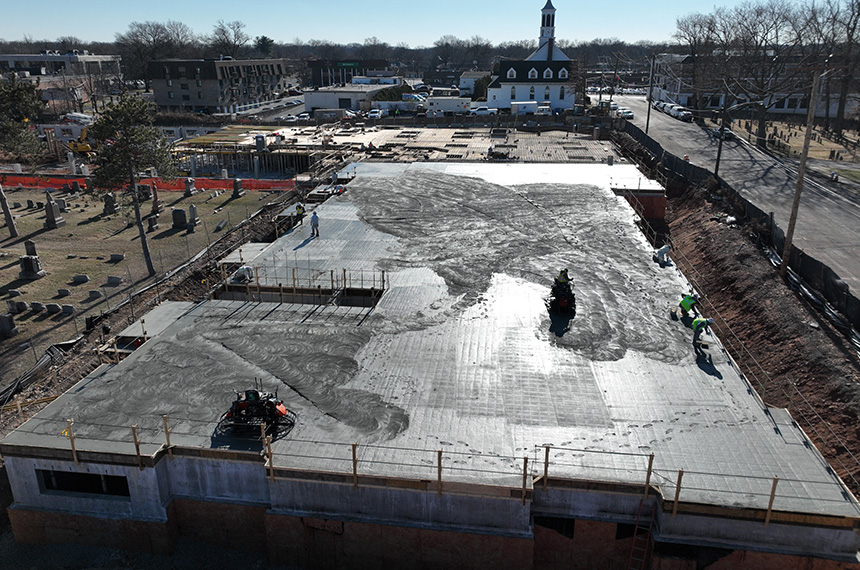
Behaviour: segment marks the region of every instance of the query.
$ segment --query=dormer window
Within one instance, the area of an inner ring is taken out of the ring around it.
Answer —
[[[560,79],[567,79],[568,77],[568,71],[565,69],[561,69],[559,75]]]
[[[510,68],[507,73],[507,78],[510,79],[515,79],[516,77],[516,71],[512,68]]]
[[[543,78],[546,79],[552,79],[553,75],[553,73],[551,69],[547,68],[544,72],[543,74]]]
[[[534,79],[538,78],[538,73],[536,69],[532,68],[529,72],[528,75],[529,79]]]

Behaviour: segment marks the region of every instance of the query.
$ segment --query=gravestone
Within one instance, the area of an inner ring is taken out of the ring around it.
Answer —
[[[45,206],[46,220],[44,223],[44,229],[56,229],[66,225],[66,222],[60,213],[59,204],[55,203],[49,194]]]
[[[184,197],[191,197],[197,191],[195,187],[195,179],[190,177],[185,179],[185,188]]]
[[[0,186],[0,208],[2,208],[6,224],[10,234],[10,238],[18,237],[19,234],[15,222],[14,218],[8,204],[6,196],[1,185]]]
[[[35,204],[35,209],[44,209],[45,205],[43,202],[39,201],[38,200]]]
[[[22,206],[23,205],[19,202],[14,202],[12,207],[14,208],[12,209],[20,209]]]
[[[7,300],[7,309],[10,314],[17,314],[17,302],[12,300]]]
[[[50,314],[55,314],[60,313],[62,309],[60,305],[55,303],[49,303],[45,305],[46,311]]]
[[[10,314],[0,315],[0,337],[4,338],[8,338],[13,336],[17,334],[18,330],[14,323],[14,317]]]
[[[113,193],[109,192],[103,196],[104,207],[103,210],[103,215],[108,215],[115,214],[117,211],[116,198]]]
[[[79,193],[81,189],[80,187],[80,183],[76,180],[74,180],[71,187],[71,191],[77,194]]]
[[[27,209],[33,209],[35,206],[35,204],[33,200],[28,199],[26,202],[27,204]]]
[[[187,229],[187,222],[186,213],[184,209],[176,208],[172,210],[172,225],[173,229]]]
[[[41,262],[38,256],[25,255],[20,257],[19,261],[21,269],[18,278],[24,280],[33,280],[41,278],[46,275],[46,271],[42,269]]]
[[[198,217],[196,205],[192,204],[189,206],[188,227],[189,231],[194,232],[194,227],[200,223],[200,218]]]
[[[233,189],[232,198],[239,198],[244,196],[245,192],[242,188],[242,180],[237,178],[233,180]]]
[[[41,312],[45,310],[45,306],[43,303],[34,301],[30,303],[30,310],[35,313],[37,313]]]
[[[107,281],[107,285],[110,286],[117,286],[122,284],[123,280],[124,279],[120,276],[108,276]]]
[[[142,203],[151,199],[152,195],[151,187],[146,184],[137,184],[136,187],[138,201]]]
[[[16,301],[16,312],[19,314],[27,312],[30,308],[28,303],[23,301]]]
[[[69,212],[68,204],[66,200],[61,198],[60,198],[56,200],[56,203],[61,213],[65,213]]]
[[[63,297],[70,296],[71,294],[71,290],[63,288],[64,289],[58,289],[58,295],[59,297]]]
[[[75,313],[75,307],[72,305],[62,305],[62,313],[68,315],[70,315]]]
[[[109,262],[116,263],[124,260],[124,254],[110,254]]]
[[[75,284],[81,284],[89,282],[90,280],[89,276],[85,274],[77,274],[79,275],[74,275],[72,278],[72,282]]]
[[[25,255],[32,256],[37,256],[36,245],[32,240],[27,240],[24,242],[25,248]]]
[[[158,220],[157,217],[153,216],[148,218],[147,219],[148,228],[147,226],[147,232],[151,232],[159,228]]]
[[[226,226],[227,224],[227,220],[223,218],[218,224],[215,229],[216,232],[222,231]]]
[[[152,207],[151,214],[156,215],[164,209],[158,197],[158,191],[157,187],[153,182],[152,187]]]
[[[88,292],[90,300],[91,299],[97,299],[102,297],[103,295],[101,291],[97,289],[93,290],[89,290]]]
[[[15,289],[11,289],[7,291],[10,297],[14,297],[21,296],[22,294],[20,290]]]

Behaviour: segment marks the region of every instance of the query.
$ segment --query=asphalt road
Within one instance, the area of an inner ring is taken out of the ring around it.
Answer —
[[[847,283],[854,294],[860,294],[860,187],[851,181],[830,182],[828,175],[832,164],[827,161],[809,161],[793,243],[808,255],[828,265]],[[765,212],[772,212],[777,223],[783,230],[787,229],[797,180],[798,161],[765,153],[743,140],[724,141],[720,164],[720,176],[746,198]],[[716,160],[718,141],[706,133],[713,123],[707,122],[707,129],[693,123],[684,123],[652,108],[648,134],[658,142],[669,152],[678,156],[689,155],[692,163],[713,171]],[[646,120],[647,104],[643,96],[617,96],[612,99],[636,113],[632,122],[644,130]],[[839,162],[839,168],[856,168],[854,164]]]

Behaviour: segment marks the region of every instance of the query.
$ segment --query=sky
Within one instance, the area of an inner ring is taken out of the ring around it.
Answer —
[[[360,43],[371,36],[390,45],[406,44],[412,47],[430,46],[442,36],[451,35],[464,40],[477,36],[496,44],[509,41],[537,40],[540,26],[540,11],[547,0],[494,0],[487,2],[448,0],[417,2],[327,0],[323,2],[288,0],[256,0],[246,3],[229,0],[89,0],[77,3],[54,0],[39,0],[22,9],[4,9],[0,20],[0,39],[11,41],[31,37],[35,40],[74,36],[86,41],[112,41],[116,33],[127,31],[130,22],[179,20],[200,34],[208,34],[218,20],[243,22],[250,37],[265,35],[283,43],[323,40],[341,44]],[[601,38],[617,38],[629,43],[645,40],[660,42],[671,41],[677,17],[693,13],[711,13],[715,8],[714,1],[616,0],[605,3],[593,0],[552,0],[556,11],[556,38],[578,42]],[[721,0],[720,5],[728,7],[740,4],[743,0]]]

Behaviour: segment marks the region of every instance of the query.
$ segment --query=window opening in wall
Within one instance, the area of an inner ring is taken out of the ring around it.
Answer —
[[[67,471],[41,470],[36,469],[36,473],[42,493],[61,492],[130,497],[130,493],[127,478],[122,476],[100,474],[65,472]]]

